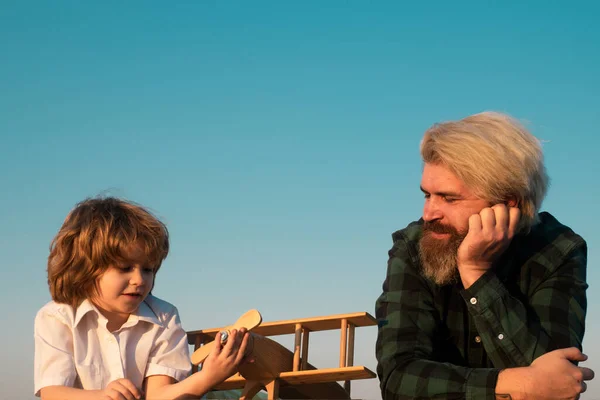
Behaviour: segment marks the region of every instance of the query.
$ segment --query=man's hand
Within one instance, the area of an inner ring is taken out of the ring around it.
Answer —
[[[115,380],[109,383],[106,388],[102,391],[103,397],[107,400],[137,400],[141,398],[141,393],[139,389],[128,379],[123,378]]]
[[[469,219],[469,229],[467,235],[459,247],[457,257],[458,268],[464,288],[468,288],[488,270],[496,259],[506,250],[515,234],[520,217],[520,209],[513,207],[509,207],[503,204],[497,204],[490,208],[484,208],[477,214],[472,215]]]
[[[533,394],[537,392],[540,399],[575,399],[579,398],[579,394],[585,392],[587,388],[586,382],[594,378],[594,371],[585,367],[579,367],[573,364],[572,361],[586,361],[587,357],[578,349],[573,347],[569,348],[556,350],[545,354],[537,358],[530,366],[534,379],[532,382],[534,386],[530,389]]]
[[[580,394],[586,391],[587,387],[586,381],[594,379],[594,371],[588,368],[575,366],[571,361],[583,361],[587,360],[587,356],[582,353],[579,349],[574,347],[556,350],[545,354],[537,358],[529,367],[531,375],[530,385],[526,387],[531,399],[578,399]]]
[[[566,400],[579,399],[580,394],[586,391],[587,387],[586,381],[594,379],[594,371],[588,368],[576,366],[573,362],[587,360],[587,356],[583,354],[575,347],[560,349],[545,354],[539,357],[528,367],[509,368],[501,371],[499,375],[495,391],[497,400],[501,399],[522,400]]]

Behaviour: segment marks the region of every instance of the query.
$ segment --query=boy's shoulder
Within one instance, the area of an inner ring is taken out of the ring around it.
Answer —
[[[62,303],[58,303],[52,300],[48,302],[43,306],[39,309],[36,315],[36,320],[48,318],[55,318],[68,325],[73,325],[75,318],[75,314],[73,309],[70,305]]]
[[[144,301],[144,302],[156,316],[161,323],[165,322],[169,320],[174,316],[178,316],[176,317],[179,318],[179,313],[177,307],[171,303],[167,301],[157,297],[151,294],[149,294]]]

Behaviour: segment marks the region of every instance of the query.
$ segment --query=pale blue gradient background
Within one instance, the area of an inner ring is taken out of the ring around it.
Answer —
[[[0,333],[2,398],[32,398],[33,317],[49,298],[45,273],[49,242],[69,210],[82,198],[108,192],[143,203],[164,218],[172,234],[172,252],[159,273],[155,293],[178,306],[187,330],[226,325],[249,308],[258,308],[266,321],[360,311],[374,312],[374,303],[381,290],[392,233],[421,216],[419,140],[424,130],[435,122],[488,110],[506,111],[523,120],[544,143],[552,185],[544,207],[587,239],[589,247],[589,310],[584,349],[591,357],[587,365],[600,370],[600,346],[594,339],[600,336],[598,252],[598,127],[600,123],[600,32],[597,21],[600,9],[596,2],[450,2],[405,3],[390,1],[327,1],[267,2],[202,1],[156,2],[0,1],[0,263],[2,270],[0,301],[6,306]],[[339,355],[337,334],[311,335],[312,362],[319,367],[336,367]],[[355,362],[375,370],[375,328],[358,329]],[[354,382],[353,398],[380,399],[376,380]],[[585,399],[600,399],[600,383],[592,381]]]

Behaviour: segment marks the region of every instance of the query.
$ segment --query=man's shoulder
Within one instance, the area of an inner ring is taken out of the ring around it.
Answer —
[[[545,248],[551,246],[553,252],[557,252],[563,255],[570,253],[574,248],[587,246],[585,240],[569,226],[566,225],[559,221],[555,216],[548,212],[544,211],[539,213],[539,223],[533,226],[530,232],[525,239],[539,245],[536,247]]]
[[[393,245],[388,254],[390,258],[390,262],[400,261],[403,266],[403,269],[409,268],[411,270],[419,265],[420,262],[418,252],[418,243],[422,235],[422,231],[423,219],[410,222],[403,228],[394,232],[392,236]]]
[[[576,259],[585,267],[587,256],[587,246],[585,240],[570,227],[562,223],[553,215],[548,212],[539,212],[539,222],[533,226],[529,232],[525,234],[521,233],[514,238],[511,244],[511,251],[507,253],[508,260],[513,260],[509,263],[513,266],[507,269],[507,273],[516,272],[525,266],[528,271],[526,275],[542,278],[551,274],[563,265],[567,260]]]
[[[423,221],[424,220],[420,219],[415,221],[410,222],[407,226],[397,231],[393,232],[392,237],[393,242],[396,243],[400,241],[404,241],[410,243],[416,243],[420,240],[422,233],[422,229]]]

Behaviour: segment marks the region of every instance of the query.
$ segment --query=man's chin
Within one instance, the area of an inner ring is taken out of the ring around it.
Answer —
[[[457,267],[457,251],[460,244],[460,240],[449,240],[452,238],[442,239],[438,239],[431,236],[431,232],[427,232],[427,235],[422,238],[419,245],[419,254],[422,266],[422,272],[425,277],[438,285],[443,285],[456,283],[460,278]]]
[[[457,268],[442,269],[437,266],[427,265],[423,264],[423,268],[422,270],[423,276],[439,286],[454,284],[458,282],[460,277]]]

